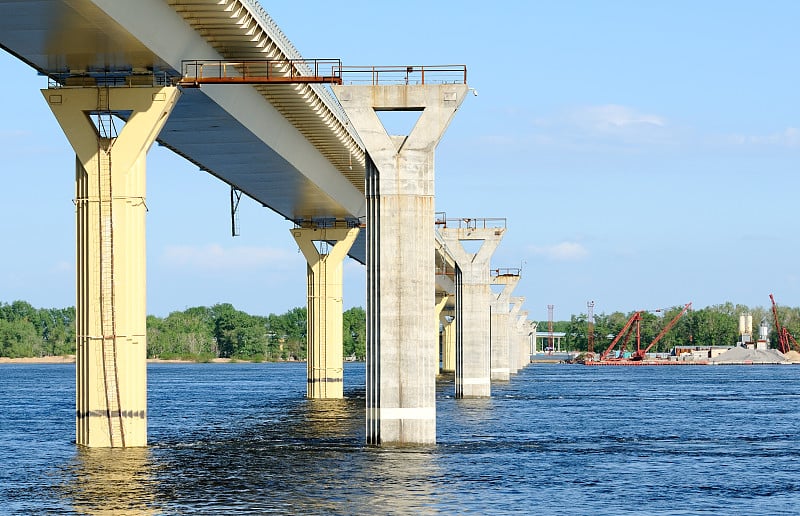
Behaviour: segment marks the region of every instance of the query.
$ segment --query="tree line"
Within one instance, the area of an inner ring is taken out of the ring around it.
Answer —
[[[294,308],[281,315],[271,314],[267,316],[251,315],[236,309],[229,302],[208,307],[195,307],[173,312],[165,317],[147,316],[147,358],[206,360],[217,358],[229,358],[260,361],[306,360],[306,308]],[[14,358],[71,355],[75,353],[75,308],[35,308],[25,301],[15,301],[9,304],[0,302],[0,356]],[[753,339],[757,338],[760,321],[766,318],[771,348],[777,348],[777,334],[771,309],[759,307],[753,308],[729,302],[687,312],[650,352],[666,352],[676,346],[732,345],[739,339],[738,324],[740,313],[750,313],[753,318]],[[366,354],[366,314],[360,306],[343,312],[343,354],[363,361]],[[622,329],[632,313],[616,312],[594,316],[594,350],[601,353]],[[566,333],[562,348],[581,351],[588,350],[588,323],[586,314],[571,315],[570,321],[555,321],[553,331]],[[657,313],[643,312],[640,328],[642,345],[646,347],[684,307],[676,306]],[[779,323],[800,339],[800,308],[778,306]],[[547,331],[548,321],[538,321],[538,332]]]
[[[760,307],[752,308],[743,305],[728,302],[695,310],[689,310],[649,352],[667,352],[677,346],[732,346],[739,340],[739,315],[746,313],[751,314],[753,322],[753,341],[758,338],[761,321],[766,320],[771,348],[778,348],[778,341],[772,309]],[[594,315],[594,351],[599,354],[608,347],[614,338],[622,329],[634,312],[626,314],[618,311],[610,314]],[[587,314],[571,315],[570,321],[558,321],[553,323],[553,331],[566,333],[561,348],[577,351],[588,351],[588,331],[589,327]],[[657,312],[643,312],[640,326],[642,347],[647,347],[670,321],[681,312],[684,306],[677,306]],[[800,338],[800,308],[779,306],[777,310],[780,324],[786,327],[795,338]],[[537,332],[548,332],[548,321],[538,321]],[[628,350],[636,346],[632,336],[628,346]]]
[[[195,307],[173,312],[165,317],[147,316],[147,358],[182,359],[204,361],[216,358],[229,358],[258,361],[305,360],[307,354],[306,339],[307,317],[306,308],[294,308],[281,315],[271,314],[267,316],[251,315],[236,309],[229,302],[208,307]],[[60,309],[38,309],[23,301],[15,301],[9,304],[0,302],[0,356],[14,358],[71,355],[75,353],[75,307]],[[344,355],[363,361],[366,354],[366,315],[363,308],[355,307],[343,312],[343,339]]]

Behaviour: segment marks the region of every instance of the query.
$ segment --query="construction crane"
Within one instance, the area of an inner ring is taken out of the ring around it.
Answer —
[[[772,308],[776,330],[778,335],[779,349],[782,353],[786,353],[791,350],[790,343],[798,351],[800,351],[800,347],[792,335],[785,326],[782,326],[779,321],[777,310],[777,305],[774,299],[773,294],[769,294],[770,299],[772,304]]]
[[[604,352],[600,356],[600,360],[603,361],[608,360],[608,356],[623,336],[624,340],[620,352],[621,357],[626,348],[629,338],[633,330],[635,322],[637,337],[637,343],[640,339],[640,323],[643,311],[636,311],[629,319]]]
[[[679,314],[676,315],[661,331],[646,349],[641,350],[637,343],[637,350],[631,358],[631,360],[643,360],[646,355],[655,344],[663,338],[666,334],[691,307],[692,303],[688,302],[684,307]]]
[[[691,307],[692,302],[686,304],[679,314],[676,315],[661,331],[650,344],[647,348],[641,349],[641,343],[640,326],[642,318],[642,314],[647,311],[641,310],[634,313],[629,319],[605,351],[601,354],[600,361],[609,360],[608,356],[620,340],[624,338],[618,359],[622,359],[624,353],[634,328],[636,329],[636,351],[634,351],[629,359],[632,361],[640,361],[644,359],[646,355],[667,333]]]

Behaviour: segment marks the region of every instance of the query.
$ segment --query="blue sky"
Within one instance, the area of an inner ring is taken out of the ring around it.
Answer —
[[[468,96],[436,151],[437,209],[452,217],[507,217],[508,230],[493,259],[493,267],[523,267],[523,278],[514,294],[525,296],[531,319],[546,319],[548,304],[554,304],[556,320],[586,311],[586,301],[595,300],[595,313],[676,306],[693,300],[696,308],[727,301],[767,307],[771,291],[781,305],[800,306],[798,203],[800,188],[800,31],[800,3],[792,1],[552,2],[437,2],[409,0],[400,9],[390,2],[261,2],[305,57],[341,58],[345,65],[465,64],[478,97]],[[191,306],[228,302],[251,313],[279,313],[305,303],[305,264],[289,233],[290,224],[251,200],[241,202],[241,237],[230,238],[227,186],[162,148],[154,147],[148,157],[148,313],[162,315]],[[6,245],[0,256],[0,302],[23,298],[40,307],[74,305],[73,153],[37,90],[47,82],[6,54],[0,55],[4,74],[0,143],[5,161],[0,203]],[[354,262],[345,267],[345,306],[364,305],[364,268]]]

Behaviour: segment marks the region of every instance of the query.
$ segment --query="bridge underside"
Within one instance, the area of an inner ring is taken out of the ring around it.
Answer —
[[[320,96],[320,85],[215,85],[186,90],[157,141],[290,221],[363,219],[365,215],[363,153],[329,106],[336,103]],[[0,0],[0,46],[55,82],[88,86],[163,85],[179,80],[183,59],[281,58],[293,49],[284,36],[271,40],[247,1],[229,0],[222,2],[166,2],[159,0],[119,2],[112,0],[40,0],[33,2]],[[365,241],[362,234],[351,249],[350,256],[365,263]]]

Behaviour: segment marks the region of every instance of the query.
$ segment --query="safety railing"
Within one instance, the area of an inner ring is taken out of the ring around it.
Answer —
[[[63,73],[55,72],[48,74],[48,89],[67,87],[111,87],[164,86],[171,85],[174,78],[165,72],[145,74],[135,74],[126,70],[119,71],[90,71],[80,74]]]
[[[340,84],[341,80],[335,73],[341,69],[341,61],[337,59],[261,59],[259,60],[188,60],[182,61],[182,72],[183,76],[179,83],[183,87],[197,87],[203,84],[254,84],[299,83],[315,84],[330,83]]]
[[[498,268],[490,270],[491,277],[506,277],[508,276],[513,277],[520,276],[521,272],[521,268]]]
[[[311,219],[297,219],[293,220],[295,228],[314,228],[321,229],[344,228],[364,228],[366,227],[365,223],[357,218],[347,218],[343,219],[331,218],[315,218]]]
[[[344,66],[333,72],[342,80],[342,84],[363,85],[413,85],[436,84],[467,84],[467,70],[465,65],[434,65],[432,66]]]
[[[436,225],[445,228],[470,229],[506,229],[507,218],[436,218]]]

